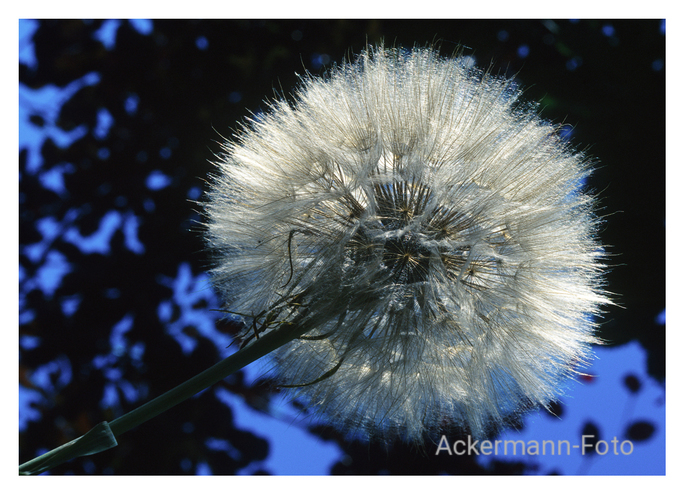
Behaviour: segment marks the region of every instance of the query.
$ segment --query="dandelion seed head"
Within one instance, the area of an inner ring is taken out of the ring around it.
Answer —
[[[415,442],[450,427],[461,427],[478,437],[499,429],[509,417],[558,399],[564,381],[590,358],[595,328],[593,317],[608,300],[602,290],[602,248],[597,239],[592,197],[580,188],[590,169],[588,161],[559,136],[559,127],[539,119],[534,106],[517,102],[521,91],[510,81],[479,71],[461,58],[442,58],[432,49],[397,50],[380,47],[363,52],[356,60],[333,68],[324,78],[306,76],[291,100],[277,100],[225,145],[207,205],[208,245],[217,255],[213,278],[234,313],[254,316],[254,328],[265,333],[286,324],[306,325],[308,332],[275,352],[278,381],[331,421],[349,431],[375,436],[402,436]]]

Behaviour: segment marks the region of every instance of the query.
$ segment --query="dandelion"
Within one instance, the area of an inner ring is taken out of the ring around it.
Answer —
[[[464,58],[442,58],[431,48],[391,49],[380,47],[363,52],[356,60],[334,68],[323,78],[306,76],[291,100],[274,101],[267,112],[251,119],[233,141],[226,143],[207,205],[208,243],[217,256],[213,277],[233,313],[245,316],[251,340],[287,326],[297,326],[305,333],[274,352],[279,383],[340,427],[371,436],[400,436],[417,442],[452,425],[480,437],[500,428],[508,418],[536,406],[546,406],[562,393],[562,383],[590,358],[595,328],[592,317],[607,300],[601,288],[602,249],[596,238],[597,220],[593,213],[593,198],[581,191],[590,163],[558,136],[559,127],[539,119],[534,106],[517,103],[520,95],[513,82],[472,68]]]

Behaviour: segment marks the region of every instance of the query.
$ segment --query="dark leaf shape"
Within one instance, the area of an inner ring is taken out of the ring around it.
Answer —
[[[564,410],[563,405],[558,401],[554,401],[548,405],[546,412],[552,416],[556,418],[560,418],[563,416]]]
[[[636,421],[628,426],[626,430],[625,437],[632,441],[644,441],[649,439],[654,433],[656,428],[651,422],[647,421]]]
[[[29,116],[29,118],[30,122],[37,126],[42,128],[45,124],[45,119],[40,115],[34,114]]]
[[[599,428],[592,422],[589,421],[585,423],[581,434],[583,438],[583,443],[587,446],[585,453],[591,455],[596,452],[596,444],[601,440]]]
[[[638,377],[633,374],[629,374],[624,377],[624,384],[629,390],[633,394],[638,393],[642,386],[642,384]]]

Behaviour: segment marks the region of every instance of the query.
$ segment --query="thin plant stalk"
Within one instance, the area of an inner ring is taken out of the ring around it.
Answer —
[[[299,337],[309,329],[308,325],[296,325],[292,323],[284,323],[274,330],[266,334],[204,371],[169,391],[126,414],[110,422],[101,422],[82,436],[25,463],[19,465],[19,475],[36,475],[77,457],[98,453],[116,446],[117,442],[116,437],[130,430],[211,386],[290,341]]]

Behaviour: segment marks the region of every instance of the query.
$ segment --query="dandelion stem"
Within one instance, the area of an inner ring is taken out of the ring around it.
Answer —
[[[297,325],[293,323],[285,323],[257,340],[178,386],[128,413],[108,423],[103,421],[82,436],[25,463],[19,466],[19,473],[25,475],[36,475],[77,457],[98,453],[116,446],[117,442],[116,437],[154,417],[220,381],[244,367],[303,334],[310,328],[307,324]]]

